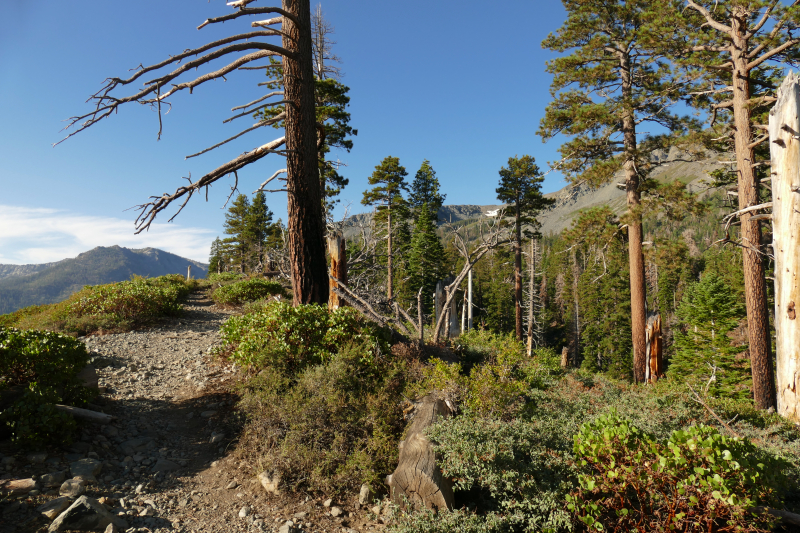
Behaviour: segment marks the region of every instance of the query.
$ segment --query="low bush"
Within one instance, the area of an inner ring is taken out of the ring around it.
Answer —
[[[427,432],[433,441],[444,472],[454,478],[457,511],[451,512],[402,514],[392,527],[393,533],[419,533],[435,531],[483,532],[568,531],[588,528],[567,507],[567,495],[576,493],[579,487],[578,474],[591,474],[588,464],[580,468],[574,438],[584,425],[613,412],[655,442],[668,443],[672,437],[674,446],[692,446],[678,441],[679,430],[696,439],[692,426],[717,424],[715,419],[701,406],[689,398],[688,389],[666,381],[645,387],[570,371],[560,379],[551,378],[558,371],[552,368],[544,386],[535,381],[519,400],[503,410],[485,410],[468,408],[458,416],[431,427]],[[769,475],[789,480],[788,486],[781,489],[782,508],[795,512],[800,511],[800,431],[773,414],[743,410],[744,416],[732,423],[738,433],[758,445],[742,444],[750,454],[771,470],[763,475],[766,487]],[[475,364],[468,377],[456,371],[456,366],[439,362],[425,367],[435,378],[422,376],[423,382],[457,383],[469,395],[469,377],[481,364]],[[725,406],[713,404],[730,420],[737,412],[739,405],[729,402]],[[612,508],[614,503],[592,501],[603,509]],[[769,499],[747,493],[753,502]],[[490,405],[498,401],[487,398],[483,404]],[[590,502],[591,493],[583,498]]]
[[[305,366],[296,373],[284,373],[282,368],[266,366],[244,385],[240,408],[247,414],[248,422],[239,447],[252,463],[259,465],[259,471],[266,469],[281,476],[282,482],[295,490],[319,491],[328,495],[356,491],[362,483],[380,484],[383,477],[394,470],[398,456],[398,442],[404,427],[401,404],[405,373],[403,363],[392,359],[386,352],[377,353],[366,363],[363,345],[348,343],[318,363]]]
[[[37,446],[46,443],[56,443],[69,440],[75,428],[75,423],[72,417],[55,409],[54,403],[82,406],[91,396],[91,392],[81,385],[76,375],[89,362],[89,355],[83,343],[71,337],[51,332],[37,331],[23,331],[13,328],[0,328],[0,391],[16,386],[27,387],[22,397],[0,412],[0,420],[10,432],[13,441],[18,445]]]
[[[343,346],[350,344],[358,346],[364,362],[369,362],[376,353],[388,353],[388,334],[373,323],[367,321],[356,310],[346,307],[329,312],[326,307],[315,305],[292,306],[282,302],[271,302],[260,312],[231,317],[221,328],[222,347],[216,352],[237,364],[257,372],[266,367],[271,367],[285,374],[293,375],[307,367],[325,362]]]
[[[589,470],[579,476],[579,486],[567,496],[569,507],[586,527],[592,530],[629,531],[685,531],[708,532],[727,531],[758,532],[771,530],[769,515],[755,514],[750,510],[757,505],[776,505],[778,489],[783,483],[781,477],[782,468],[766,454],[747,441],[722,435],[714,428],[700,425],[674,431],[666,443],[661,443],[612,412],[582,426],[575,438],[574,452],[579,460],[579,466]]]
[[[416,369],[417,382],[411,385],[408,396],[419,397],[435,391],[455,404],[467,409],[474,416],[499,418],[509,420],[515,417],[526,402],[529,390],[545,388],[561,370],[559,366],[560,361],[552,349],[540,348],[535,351],[532,357],[528,357],[524,346],[511,335],[500,335],[481,330],[473,330],[458,338],[455,348],[462,362],[449,364],[435,358],[429,364]]]
[[[177,316],[183,311],[180,302],[198,285],[196,280],[187,280],[180,274],[150,278],[135,277],[128,281],[94,286],[87,286],[60,303],[25,308],[0,318],[0,325],[25,329],[49,330],[78,335],[83,335],[99,331],[126,331],[150,323],[155,319],[164,316]]]
[[[239,273],[229,272],[213,273],[209,272],[206,279],[210,282],[214,284],[222,284],[235,282],[244,279],[245,275]]]
[[[222,305],[241,305],[250,302],[254,302],[272,296],[280,295],[283,296],[285,292],[281,284],[275,281],[270,281],[263,279],[255,278],[247,280],[240,280],[233,283],[221,286],[213,290],[211,295],[215,303]]]

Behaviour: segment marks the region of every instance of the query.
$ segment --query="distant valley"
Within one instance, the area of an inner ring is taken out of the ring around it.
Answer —
[[[25,307],[62,301],[86,285],[96,285],[126,280],[135,275],[154,277],[169,274],[187,274],[187,268],[191,265],[193,277],[206,277],[208,265],[153,248],[134,249],[113,246],[96,248],[72,258],[52,263],[33,265],[0,265],[0,315]]]

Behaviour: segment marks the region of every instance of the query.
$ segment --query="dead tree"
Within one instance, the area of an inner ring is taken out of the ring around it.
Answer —
[[[665,369],[663,359],[661,317],[659,313],[649,313],[645,334],[646,344],[646,359],[647,363],[645,379],[645,383],[654,383],[663,376]]]
[[[464,265],[451,284],[446,287],[446,297],[441,309],[437,315],[433,333],[432,342],[438,344],[442,327],[446,319],[447,312],[456,294],[458,288],[475,264],[488,252],[506,243],[511,242],[512,238],[507,229],[503,228],[501,224],[503,218],[501,214],[491,219],[486,218],[481,220],[479,227],[479,243],[471,251],[463,235],[456,229],[451,229],[451,233],[456,250],[465,260]]]
[[[286,156],[286,167],[272,177],[286,171],[285,187],[275,190],[288,192],[288,248],[295,305],[307,303],[328,303],[328,283],[325,256],[325,227],[322,212],[322,194],[317,161],[319,144],[315,108],[310,4],[308,0],[282,0],[282,7],[247,7],[259,0],[237,0],[228,3],[235,12],[206,20],[197,28],[251,16],[278,15],[272,18],[251,22],[254,30],[217,40],[194,49],[189,49],[150,66],[139,66],[128,78],[108,77],[104,86],[89,99],[95,107],[91,112],[70,118],[68,127],[74,128],[69,137],[116,113],[123,104],[135,102],[156,109],[159,121],[158,138],[162,132],[161,112],[170,107],[169,97],[188,88],[190,93],[205,82],[226,78],[232,71],[263,69],[268,73],[278,65],[283,74],[283,91],[273,91],[253,101],[231,109],[239,112],[224,122],[251,116],[256,112],[272,106],[285,105],[286,111],[268,120],[262,120],[220,143],[187,157],[196,157],[258,129],[283,121],[286,135],[260,145],[225,163],[194,181],[188,178],[189,184],[137,206],[136,233],[147,230],[158,214],[177,201],[182,202],[169,220],[173,220],[187,204],[195,193],[200,194],[204,188],[207,199],[209,186],[226,176],[233,175],[235,179],[231,195],[238,189],[238,171],[270,154]],[[188,73],[207,67],[218,58],[229,62],[224,66],[191,78]],[[118,93],[141,79],[145,86],[126,96]],[[266,42],[267,38],[281,38],[281,45]],[[281,58],[281,64],[268,62],[275,57]]]
[[[340,231],[329,232],[327,240],[328,249],[331,259],[330,273],[331,271],[330,290],[328,305],[329,310],[333,310],[343,306],[345,302],[341,300],[334,290],[340,284],[347,285],[347,263],[346,242]]]
[[[795,422],[800,422],[800,324],[798,314],[800,303],[800,141],[797,136],[800,131],[800,78],[791,72],[784,81],[778,92],[778,101],[769,114],[769,128],[772,168],[772,193],[773,249],[775,260],[774,282],[775,292],[775,316],[777,372],[777,413]]]
[[[452,416],[452,411],[445,401],[430,395],[421,399],[405,439],[400,444],[400,454],[397,468],[389,479],[392,502],[404,508],[408,505],[413,509],[453,510],[454,498],[451,480],[444,477],[436,462],[436,456],[431,442],[425,435],[425,430],[437,422],[439,418]]]

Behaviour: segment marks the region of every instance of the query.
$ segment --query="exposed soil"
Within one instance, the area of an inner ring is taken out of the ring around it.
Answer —
[[[71,479],[70,463],[90,457],[102,462],[102,470],[86,488],[85,495],[102,500],[109,511],[128,522],[128,532],[303,532],[370,531],[384,527],[373,513],[357,503],[358,495],[351,495],[347,501],[326,501],[326,496],[286,493],[267,493],[258,480],[254,466],[243,463],[234,453],[236,441],[244,425],[235,408],[237,399],[235,386],[240,377],[236,368],[219,362],[209,352],[219,341],[219,326],[233,311],[219,308],[201,292],[191,294],[182,318],[166,320],[154,327],[129,333],[94,336],[83,339],[90,351],[94,352],[101,393],[90,408],[117,417],[110,425],[82,423],[75,443],[45,450],[46,455],[13,449],[9,442],[0,442],[0,480],[35,478],[42,490],[0,500],[0,532],[45,532],[52,522],[35,509],[59,496],[59,482],[48,488],[41,477],[50,474]]]

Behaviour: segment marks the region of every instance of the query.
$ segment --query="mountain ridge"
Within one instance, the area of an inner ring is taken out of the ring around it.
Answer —
[[[60,302],[87,285],[95,285],[128,280],[134,275],[153,277],[169,274],[186,274],[188,265],[192,267],[192,277],[206,277],[208,265],[155,248],[129,249],[116,245],[108,247],[97,247],[74,257],[55,262],[36,265],[0,265],[0,314],[12,312],[22,307]]]

